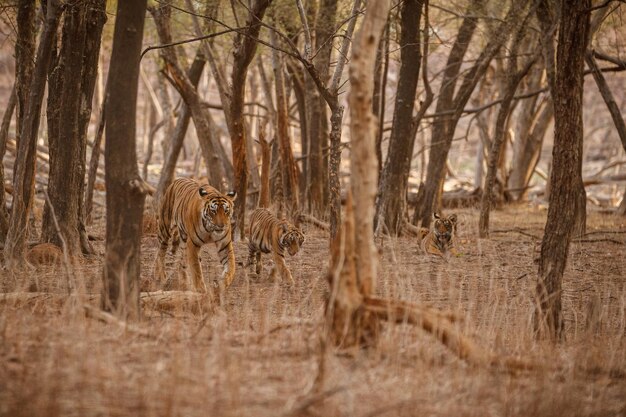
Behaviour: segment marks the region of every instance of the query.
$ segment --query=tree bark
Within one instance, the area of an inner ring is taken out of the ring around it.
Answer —
[[[104,133],[106,118],[106,92],[109,88],[105,85],[105,96],[102,100],[101,106],[98,115],[98,121],[89,163],[87,183],[85,194],[85,200],[83,206],[84,213],[83,218],[86,224],[90,224],[93,205],[93,193],[95,185],[102,148],[102,141]]]
[[[17,7],[17,34],[15,48],[15,61],[16,79],[15,86],[17,97],[16,130],[16,143],[20,143],[20,137],[22,129],[22,122],[25,116],[27,108],[27,104],[35,63],[35,54],[37,30],[35,21],[37,10],[37,3],[31,0],[19,0]]]
[[[3,162],[6,151],[6,145],[8,138],[8,133],[11,121],[17,102],[16,86],[14,84],[7,106],[5,110],[0,128],[0,187],[3,187],[0,190],[0,242],[4,242],[8,231],[9,223],[9,218],[6,206],[4,183],[4,166]]]
[[[523,200],[527,194],[527,189],[532,175],[539,160],[544,137],[553,115],[552,97],[545,97],[540,100],[540,95],[521,101],[516,123],[515,140],[513,144],[513,153],[510,173],[508,179],[507,187],[514,200]],[[540,66],[536,66],[527,78],[526,91],[534,91],[541,87],[544,69]]]
[[[313,213],[317,215],[326,215],[327,209],[329,185],[328,170],[328,156],[323,154],[329,146],[328,120],[326,116],[326,102],[319,92],[311,77],[307,77],[306,85],[311,97],[306,107],[310,111],[309,118],[309,149],[307,153],[309,158],[310,176],[308,183],[310,192],[309,197]],[[333,44],[332,37],[335,31],[337,10],[337,0],[320,0],[314,32],[316,55],[314,59],[314,65],[322,81],[326,85],[330,76],[329,72],[331,53]]]
[[[364,300],[375,293],[378,253],[374,243],[373,228],[377,173],[376,169],[377,163],[375,151],[376,141],[376,116],[372,114],[373,80],[371,74],[375,61],[376,50],[386,19],[389,8],[389,0],[382,0],[370,4],[365,14],[361,29],[356,35],[350,65],[351,90],[348,97],[351,115],[351,191],[348,196],[344,226],[335,237],[331,246],[331,263],[328,277],[331,289],[326,305],[326,322],[329,336],[333,344],[345,348],[365,346],[375,344],[380,331],[378,318],[365,309]],[[356,196],[355,205],[352,204],[352,195]]]
[[[283,69],[282,60],[277,49],[272,49],[272,57],[276,102],[276,134],[278,141],[280,152],[280,162],[281,166],[284,198],[288,217],[292,217],[299,211],[299,192],[297,170],[291,146],[291,141],[289,135],[289,118],[283,73]],[[278,41],[274,32],[270,32],[270,36],[271,42],[274,47],[278,47]]]
[[[388,153],[379,183],[379,190],[376,208],[375,227],[385,225],[391,234],[398,235],[402,230],[406,208],[406,195],[415,139],[412,127],[412,120],[418,80],[419,80],[421,55],[420,46],[420,29],[421,11],[423,4],[421,0],[404,0],[401,11],[401,33],[399,46],[401,50],[401,62]]]
[[[503,149],[506,139],[506,134],[507,121],[511,115],[515,92],[516,92],[519,84],[526,75],[536,60],[534,55],[527,61],[522,69],[518,69],[517,62],[517,56],[520,44],[524,39],[524,23],[522,22],[517,34],[513,39],[508,58],[509,62],[508,66],[504,69],[507,79],[504,83],[504,90],[502,93],[502,99],[496,120],[494,136],[489,154],[487,173],[485,180],[485,184],[482,195],[479,222],[479,235],[482,239],[489,236],[489,223],[492,200],[494,196],[494,188],[499,162],[503,153]]]
[[[186,104],[182,102],[178,118],[163,163],[155,197],[155,207],[159,207],[159,203],[161,198],[174,179],[176,164],[183,146],[184,141],[191,117],[191,112]],[[202,73],[207,62],[201,54],[197,54],[187,74],[187,76],[194,87],[197,88]]]
[[[374,242],[374,206],[377,184],[376,155],[375,151],[376,135],[376,117],[372,112],[373,80],[371,76],[375,60],[376,50],[389,9],[389,1],[382,0],[369,5],[359,32],[355,37],[349,71],[351,90],[348,97],[351,119],[350,125],[351,139],[351,190],[355,200],[354,217],[355,221],[356,267],[359,288],[363,295],[375,294],[378,259],[378,252]]]
[[[83,248],[81,237],[81,230],[86,236],[82,213],[84,193],[87,129],[91,114],[91,108],[97,73],[102,28],[106,20],[105,0],[91,0],[87,2],[67,4],[63,24],[60,50],[49,72],[48,105],[47,109],[50,164],[48,183],[49,202],[47,201],[44,208],[41,240],[61,247],[63,239],[70,256],[79,256],[84,251],[90,253],[90,246]]]
[[[233,155],[233,164],[235,175],[235,188],[238,198],[235,208],[235,221],[237,225],[235,236],[241,237],[245,235],[245,218],[248,182],[248,169],[246,147],[246,132],[244,116],[245,82],[248,68],[255,53],[262,20],[271,0],[255,0],[248,14],[245,33],[238,33],[234,43],[235,47],[231,81],[231,98],[228,110],[230,119],[229,130]]]
[[[547,336],[554,340],[561,339],[564,327],[561,304],[561,283],[568,256],[569,244],[574,233],[576,219],[585,208],[581,204],[581,193],[584,197],[584,189],[582,181],[582,154],[583,130],[582,109],[584,60],[590,24],[589,13],[585,11],[591,6],[591,0],[564,0],[561,4],[561,17],[558,40],[555,82],[555,88],[552,92],[555,110],[555,136],[552,161],[551,188],[547,221],[541,247],[537,285],[536,289],[538,302],[535,317],[535,328],[539,336]]]
[[[224,171],[221,159],[214,146],[214,140],[212,133],[211,121],[208,116],[208,109],[204,107],[201,99],[196,89],[180,66],[175,48],[164,48],[159,50],[165,64],[165,68],[168,78],[184,100],[190,111],[196,130],[202,153],[206,166],[210,184],[222,192],[225,188],[224,183]],[[149,9],[153,16],[161,44],[172,43],[170,24],[171,8],[167,2],[158,7]]]
[[[43,33],[39,42],[33,75],[28,91],[29,95],[21,126],[20,136],[15,164],[14,191],[12,208],[4,251],[5,261],[9,269],[14,269],[24,264],[25,244],[28,219],[34,197],[34,186],[35,178],[37,141],[42,103],[46,82],[46,74],[49,67],[58,24],[62,13],[62,8],[57,0],[50,0],[47,6],[47,10]],[[20,99],[18,94],[18,104]]]
[[[139,0],[131,2],[118,2],[108,83],[105,159],[107,223],[106,228],[106,253],[103,274],[103,285],[102,308],[112,312],[121,318],[138,318],[140,314],[139,298],[141,239],[145,187],[138,171],[136,152],[136,110],[140,57],[147,0]]]
[[[488,68],[490,62],[498,52],[517,22],[522,5],[513,2],[504,20],[492,31],[488,42],[472,67],[468,69],[462,83],[455,96],[454,92],[462,61],[477,24],[476,8],[481,6],[483,0],[478,0],[471,3],[467,12],[449,56],[442,82],[442,86],[436,108],[436,113],[442,114],[434,120],[433,125],[428,167],[423,199],[419,211],[422,227],[428,227],[432,218],[432,213],[440,207],[440,200],[445,178],[447,157],[453,140],[455,130],[465,105],[479,80]]]

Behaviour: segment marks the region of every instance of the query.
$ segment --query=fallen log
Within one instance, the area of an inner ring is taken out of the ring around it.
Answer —
[[[74,293],[70,295],[61,293],[31,292],[11,292],[7,293],[0,293],[0,307],[19,309],[31,309],[36,313],[44,312],[52,310],[59,310],[68,304],[74,302],[96,306],[100,305],[100,294]],[[204,313],[212,307],[205,294],[189,291],[156,291],[154,292],[140,292],[140,301],[142,309],[153,312],[163,312],[172,313],[179,312]]]

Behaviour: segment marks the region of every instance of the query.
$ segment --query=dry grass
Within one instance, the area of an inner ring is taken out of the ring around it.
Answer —
[[[287,262],[297,282],[294,288],[268,282],[269,261],[266,257],[263,278],[248,277],[241,267],[221,309],[209,317],[184,311],[161,313],[148,312],[136,332],[86,317],[81,304],[74,302],[42,308],[0,306],[0,416],[52,416],[206,416],[352,415],[359,416],[552,416],[557,415],[626,416],[626,218],[590,213],[586,241],[573,244],[564,281],[563,300],[566,324],[566,341],[556,346],[535,342],[530,326],[539,242],[546,212],[530,207],[514,207],[494,213],[491,240],[477,239],[477,213],[469,210],[459,212],[462,256],[447,263],[419,255],[416,243],[409,238],[384,239],[378,294],[418,303],[425,303],[464,314],[465,332],[496,352],[522,356],[543,364],[546,370],[512,374],[496,369],[480,369],[463,363],[426,333],[407,325],[386,326],[378,347],[350,356],[337,351],[326,358],[326,378],[321,392],[310,392],[317,374],[321,315],[326,284],[323,278],[327,262],[327,235],[310,226],[302,253]],[[101,256],[76,265],[73,280],[84,293],[98,293],[100,285]],[[67,284],[62,268],[33,271],[40,291],[65,293]],[[3,292],[27,289],[31,276],[9,276],[3,273],[0,283]],[[144,237],[143,274],[150,277],[156,248],[156,237]],[[218,277],[216,255],[211,247],[205,253],[205,277]],[[241,242],[236,244],[237,260],[246,260],[246,248]],[[96,242],[98,250],[103,251],[103,242]]]

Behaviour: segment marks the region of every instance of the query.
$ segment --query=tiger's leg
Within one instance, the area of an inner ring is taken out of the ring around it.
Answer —
[[[154,275],[156,279],[160,284],[164,283],[166,279],[165,266],[165,257],[167,252],[168,246],[167,240],[166,242],[160,242],[160,245],[157,254],[155,266]]]
[[[283,279],[286,277],[290,285],[294,285],[294,281],[290,272],[285,263],[284,254],[280,253],[276,251],[273,251],[274,266],[272,270],[272,277],[274,277],[278,271],[279,276]]]
[[[223,269],[222,277],[224,284],[224,289],[227,289],[231,284],[234,278],[235,272],[235,259],[233,246],[232,241],[230,241],[221,248],[218,247],[218,253]]]
[[[177,260],[176,267],[179,283],[179,285],[187,286],[187,276],[186,272],[187,266],[186,262],[187,242],[183,241],[179,249],[177,256]]]
[[[257,275],[261,275],[262,269],[262,263],[261,261],[262,257],[262,253],[259,251],[258,251],[255,256],[255,261],[256,267],[255,271]]]
[[[203,279],[200,261],[199,256],[200,247],[196,246],[192,241],[188,241],[186,246],[187,264],[191,270],[192,280],[196,291],[204,293],[208,292],[207,286],[205,284]]]
[[[257,260],[258,262],[257,253],[257,252],[254,246],[249,242],[248,243],[248,250],[249,248],[248,255],[248,259],[246,265],[246,267],[250,267],[252,270],[256,270]]]

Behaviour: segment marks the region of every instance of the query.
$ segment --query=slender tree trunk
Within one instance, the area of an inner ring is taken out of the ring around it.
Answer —
[[[16,105],[17,101],[16,86],[14,85],[4,114],[0,128],[0,187],[2,187],[0,190],[0,242],[4,242],[8,231],[9,223],[9,218],[6,206],[4,183],[4,171],[3,162],[6,150],[6,145],[8,138],[8,134],[11,121]]]
[[[421,55],[420,48],[420,30],[421,10],[423,5],[421,0],[404,0],[401,11],[401,35],[400,40],[401,60],[391,133],[386,161],[380,178],[375,223],[381,226],[385,224],[391,234],[398,235],[403,227],[406,208],[406,195],[415,139],[412,127],[412,121],[417,85],[419,79]]]
[[[561,286],[563,274],[566,265],[571,237],[575,232],[576,220],[585,209],[581,204],[581,193],[584,197],[584,189],[582,181],[582,156],[583,128],[582,111],[584,62],[590,24],[589,13],[585,10],[591,7],[591,0],[564,0],[561,4],[561,18],[557,51],[554,98],[555,116],[555,137],[553,153],[553,166],[551,176],[551,190],[547,220],[541,247],[537,287],[538,306],[535,316],[535,327],[539,335],[557,339],[561,338],[563,333],[563,322],[561,302]]]
[[[527,188],[535,168],[539,160],[543,139],[553,115],[552,97],[547,97],[540,100],[539,95],[522,101],[516,119],[515,140],[513,144],[513,153],[510,174],[508,178],[507,188],[515,200],[523,200],[527,194]],[[526,79],[525,91],[534,91],[541,87],[544,70],[543,66],[536,65]]]
[[[245,235],[245,218],[248,182],[248,169],[246,147],[246,132],[244,116],[245,82],[248,69],[257,47],[257,40],[261,27],[260,23],[271,0],[256,0],[250,9],[246,23],[245,35],[239,32],[235,39],[235,48],[231,80],[232,90],[230,105],[228,109],[230,122],[229,129],[233,154],[233,165],[235,173],[235,188],[238,198],[235,210],[236,232],[234,237]]]
[[[537,58],[532,56],[521,70],[517,68],[517,56],[521,42],[524,40],[524,27],[522,22],[517,34],[513,39],[508,59],[510,64],[504,69],[507,78],[504,84],[502,95],[502,100],[496,120],[494,136],[489,154],[488,166],[484,189],[482,195],[479,222],[479,235],[482,239],[489,236],[489,223],[491,206],[494,195],[494,188],[499,162],[504,152],[504,146],[506,142],[507,128],[507,122],[513,110],[513,104],[515,93],[520,82],[526,75]]]
[[[280,149],[283,186],[284,197],[288,216],[293,216],[299,211],[299,192],[297,170],[291,146],[291,141],[289,137],[289,118],[283,73],[282,61],[278,51],[273,48],[272,57],[275,86],[277,125],[276,132]],[[270,38],[273,46],[278,47],[278,43],[275,33],[271,31]]]
[[[428,227],[432,217],[432,213],[440,207],[440,202],[446,170],[446,163],[456,127],[466,103],[479,80],[488,68],[489,64],[518,23],[523,4],[513,3],[503,21],[492,32],[488,42],[474,64],[466,73],[456,95],[454,95],[455,81],[459,74],[461,63],[469,42],[476,26],[475,7],[480,6],[483,2],[479,0],[471,4],[465,17],[449,56],[443,79],[436,112],[442,114],[435,119],[433,126],[428,168],[422,204],[418,209],[423,227]]]
[[[271,150],[272,142],[268,142],[265,137],[265,124],[259,127],[259,137],[258,142],[261,148],[261,159],[262,163],[261,174],[261,187],[258,207],[269,208],[271,203],[270,194],[270,176],[271,154]]]
[[[91,154],[90,159],[84,205],[84,212],[83,217],[86,224],[90,224],[92,220],[91,217],[93,205],[93,195],[102,147],[102,141],[104,134],[106,115],[106,92],[108,88],[105,85],[105,96],[102,100],[102,103],[98,115],[98,121]]]
[[[136,110],[140,57],[147,0],[139,0],[131,2],[118,1],[106,100],[108,104],[106,128],[105,169],[107,218],[106,235],[106,253],[103,274],[103,285],[102,308],[113,312],[122,318],[138,318],[140,314],[139,298],[141,239],[145,187],[138,171],[136,152]]]
[[[16,77],[15,86],[17,97],[16,132],[16,143],[20,143],[20,138],[22,127],[22,122],[25,116],[29,94],[35,63],[35,52],[37,31],[35,21],[37,10],[37,5],[35,1],[29,0],[19,0],[17,6],[17,35],[15,47],[15,65]]]
[[[326,117],[326,103],[309,75],[306,84],[310,95],[310,99],[306,106],[309,111],[309,149],[307,153],[309,157],[310,177],[308,183],[310,192],[309,196],[312,210],[316,215],[323,215],[327,213],[326,207],[328,202],[329,181],[328,172],[328,157],[323,154],[329,147],[328,121]],[[333,43],[331,38],[335,33],[337,9],[337,0],[321,0],[317,12],[314,35],[317,53],[314,59],[314,65],[323,83],[326,84],[329,78],[329,71],[331,54]]]
[[[378,164],[378,182],[383,168],[382,143],[385,116],[386,94],[386,88],[388,75],[389,61],[389,20],[385,26],[383,35],[379,43],[376,58],[376,62],[374,74],[374,83],[373,112],[377,115],[378,119],[376,142],[376,152]]]
[[[306,154],[309,142],[308,137],[308,126],[306,100],[306,94],[304,82],[304,75],[300,66],[287,61],[287,69],[290,75],[296,100],[299,119],[301,149],[303,153],[301,174],[298,181],[300,190],[300,207],[304,206],[306,199],[306,180],[309,174],[308,158]]]
[[[49,200],[44,208],[41,240],[61,247],[63,239],[70,256],[78,256],[83,252],[82,241],[88,242],[86,237],[81,241],[81,230],[84,234],[83,208],[87,131],[96,78],[102,28],[106,20],[104,0],[91,0],[87,2],[68,4],[66,7],[61,40],[61,48],[49,74],[49,88],[47,113],[48,119],[50,166],[48,185]],[[91,252],[88,245],[84,252]]]
[[[416,217],[420,218],[423,227],[428,227],[434,206],[441,184],[446,160],[449,147],[445,138],[454,134],[448,132],[454,129],[453,122],[449,116],[436,117],[433,123],[431,144],[426,182],[422,188],[423,194],[422,204],[416,208]],[[457,80],[459,76],[462,62],[478,22],[475,15],[482,5],[482,1],[478,0],[470,3],[462,23],[458,31],[457,37],[450,51],[444,72],[435,112],[442,113],[452,107]]]
[[[161,198],[174,179],[176,164],[183,146],[184,141],[191,117],[191,113],[187,105],[182,102],[177,122],[164,159],[160,177],[158,182],[155,200],[155,207],[159,207],[159,203]],[[202,73],[206,62],[204,58],[201,54],[197,54],[187,74],[187,76],[194,87],[197,88]]]
[[[21,126],[20,136],[15,164],[14,191],[12,208],[4,251],[5,261],[9,269],[14,269],[23,264],[24,260],[27,227],[29,215],[34,197],[34,189],[36,162],[36,150],[42,103],[46,82],[46,74],[50,64],[57,28],[62,12],[62,8],[57,0],[50,0],[48,4],[44,28],[38,47],[34,70],[30,86],[28,99]],[[18,104],[20,99],[18,91]]]
[[[205,162],[210,183],[219,190],[224,190],[224,171],[219,155],[215,149],[212,134],[212,129],[208,115],[208,109],[204,107],[198,92],[180,66],[175,48],[162,48],[160,52],[165,64],[168,77],[189,108],[196,130],[203,157]],[[170,23],[171,7],[166,3],[151,10],[160,40],[164,44],[172,42]]]

